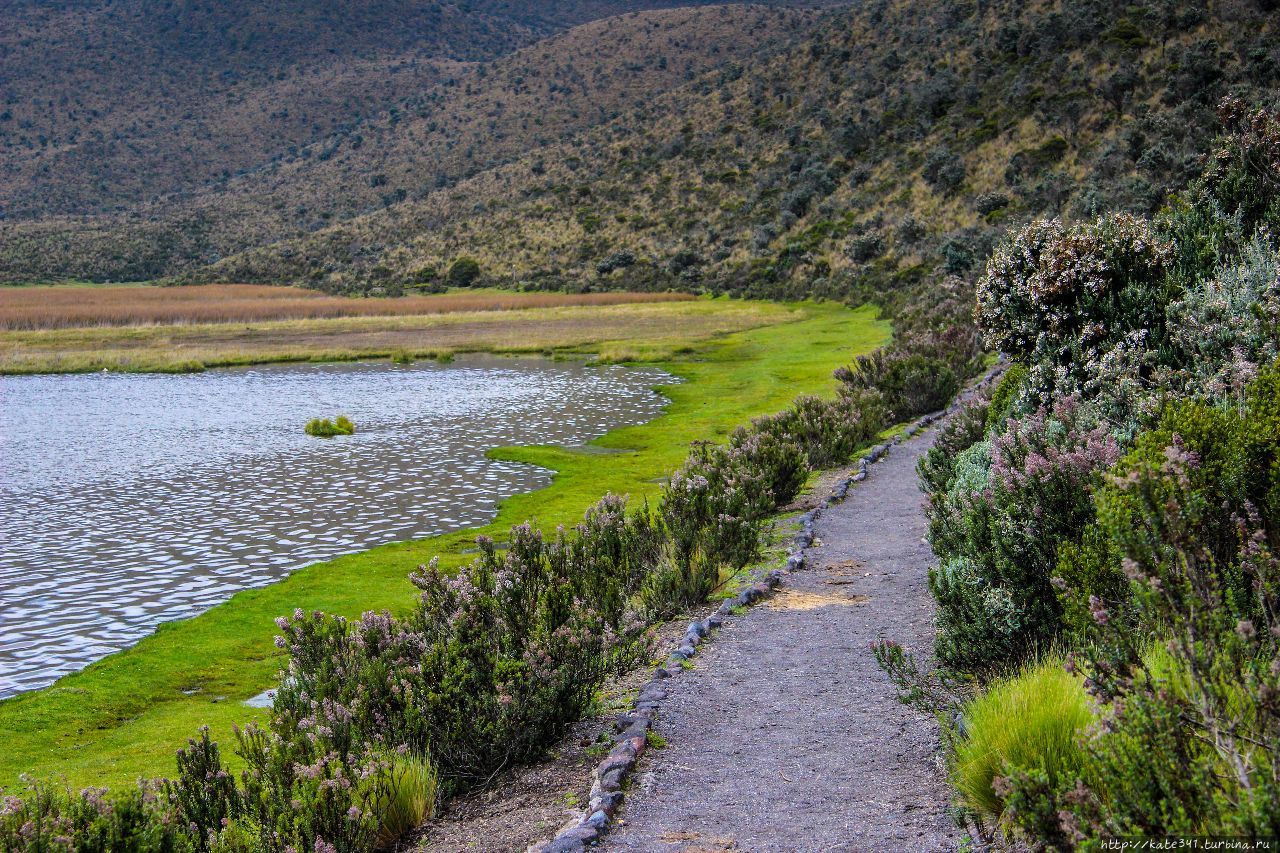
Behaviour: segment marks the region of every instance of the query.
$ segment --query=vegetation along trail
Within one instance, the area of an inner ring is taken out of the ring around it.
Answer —
[[[635,503],[657,495],[662,479],[683,461],[691,441],[722,438],[745,420],[781,409],[799,392],[829,395],[837,385],[831,370],[851,354],[868,352],[887,341],[888,327],[870,306],[855,310],[833,304],[801,303],[782,309],[786,322],[707,339],[663,342],[667,350],[647,360],[683,381],[660,389],[671,401],[666,413],[644,425],[615,430],[592,444],[610,453],[552,447],[505,448],[491,452],[495,458],[536,464],[556,472],[551,486],[504,501],[491,525],[409,542],[394,543],[311,566],[265,588],[247,590],[198,617],[165,625],[132,648],[104,659],[50,687],[0,702],[0,786],[12,792],[25,772],[38,779],[65,776],[70,785],[132,786],[136,779],[172,773],[173,752],[205,723],[226,742],[232,726],[265,716],[242,702],[274,684],[284,658],[273,642],[275,618],[300,608],[354,616],[368,610],[404,611],[415,598],[406,574],[436,555],[448,571],[472,561],[477,534],[503,538],[510,527],[530,519],[547,529],[579,521],[585,509],[607,492],[630,495]],[[714,302],[675,303],[696,308]]]
[[[807,551],[807,567],[790,575],[776,598],[727,623],[695,659],[695,668],[671,680],[656,729],[670,743],[642,771],[610,846],[617,851],[770,850],[951,850],[961,837],[948,814],[946,783],[938,763],[938,730],[931,718],[904,705],[872,653],[872,643],[891,636],[922,655],[930,648],[934,631],[933,604],[927,586],[927,570],[934,556],[923,539],[926,528],[915,464],[934,441],[931,432],[897,446],[843,502],[828,508],[815,524],[815,545]]]

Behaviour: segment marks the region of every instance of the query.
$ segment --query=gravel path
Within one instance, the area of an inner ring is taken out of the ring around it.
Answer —
[[[894,639],[919,655],[930,649],[934,619],[925,577],[931,560],[914,464],[934,439],[932,430],[896,447],[842,503],[827,509],[819,519],[808,567],[789,576],[776,598],[727,623],[694,660],[696,668],[671,680],[656,729],[670,744],[646,760],[606,847],[615,851],[913,851],[955,850],[962,836],[947,814],[948,793],[938,762],[938,736],[935,721],[898,703],[893,686],[875,662],[869,646],[879,638]]]

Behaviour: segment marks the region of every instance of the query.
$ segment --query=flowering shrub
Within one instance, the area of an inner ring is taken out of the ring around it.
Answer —
[[[809,469],[818,470],[847,462],[858,449],[866,445],[884,427],[887,414],[877,391],[843,391],[836,399],[826,400],[811,396],[801,396],[786,410],[778,414],[753,421],[751,432],[758,434],[770,434],[795,442],[803,450]]]
[[[1219,118],[1228,131],[1217,142],[1206,159],[1202,174],[1193,188],[1193,198],[1201,204],[1210,204],[1238,222],[1245,238],[1253,237],[1258,228],[1267,228],[1272,235],[1280,235],[1280,115],[1264,110],[1250,110],[1238,98],[1226,97],[1219,106]]]
[[[417,704],[425,734],[447,786],[455,789],[489,778],[497,769],[534,758],[586,710],[596,689],[611,670],[611,659],[627,636],[613,636],[614,627],[574,595],[574,580],[561,572],[572,566],[549,558],[551,552],[535,533],[526,532],[526,542],[518,543],[514,535],[508,554],[500,557],[490,542],[481,541],[482,556],[456,578],[446,578],[432,567],[414,577],[423,594],[416,620],[430,643],[422,664],[422,692]]]
[[[236,817],[243,812],[243,803],[233,777],[224,769],[218,745],[210,739],[208,727],[202,727],[198,739],[190,739],[187,747],[177,752],[177,780],[165,782],[165,793],[176,806],[187,828],[191,830],[197,848],[202,850]]]
[[[1070,227],[1058,220],[1034,221],[994,253],[978,286],[976,317],[990,347],[1006,353],[1029,367],[1031,385],[1045,402],[1055,395],[1080,393],[1087,399],[1112,392],[1116,373],[1137,382],[1145,378],[1152,365],[1144,360],[1146,353],[1160,344],[1164,333],[1164,307],[1169,301],[1166,273],[1173,256],[1173,245],[1159,237],[1147,221],[1125,214],[1115,214]]]
[[[137,788],[108,799],[105,789],[87,788],[78,793],[43,783],[33,783],[31,792],[24,798],[0,795],[0,849],[36,853],[67,853],[83,851],[90,853],[109,853],[124,850],[154,853],[197,850],[173,806],[152,783],[140,783]]]
[[[1040,410],[1024,419],[1009,420],[1002,435],[972,447],[958,456],[954,474],[946,493],[935,493],[930,505],[930,539],[942,564],[930,574],[930,584],[939,606],[938,656],[947,664],[969,670],[989,669],[1013,663],[1053,641],[1061,627],[1058,599],[1051,582],[1059,544],[1072,539],[1093,516],[1092,490],[1101,480],[1101,473],[1119,458],[1120,447],[1105,425],[1098,424],[1074,397],[1061,399],[1052,411]]]
[[[1092,730],[1086,743],[1087,764],[1079,776],[1057,787],[1018,777],[1011,780],[1028,813],[1060,815],[1056,826],[1032,825],[1038,836],[1072,846],[1096,837],[1161,833],[1272,837],[1280,828],[1280,666],[1278,662],[1280,563],[1273,551],[1280,520],[1280,368],[1271,368],[1251,385],[1244,408],[1224,410],[1186,403],[1167,413],[1159,428],[1143,436],[1098,498],[1098,526],[1112,544],[1128,582],[1129,599],[1121,602],[1090,597],[1096,636],[1078,657],[1088,688],[1103,709],[1102,725]],[[1117,604],[1132,610],[1132,620],[1114,619]]]
[[[271,853],[286,853],[290,850],[311,850],[329,853],[356,853],[373,849],[381,827],[380,816],[367,806],[382,796],[389,782],[389,763],[371,754],[344,759],[333,751],[323,735],[301,736],[274,721],[270,731],[251,725],[238,733],[239,751],[249,767],[242,774],[240,799],[247,824],[258,827],[260,848]]]
[[[704,443],[695,444],[685,465],[664,486],[658,512],[666,538],[664,557],[656,572],[645,582],[641,594],[645,612],[651,616],[667,615],[704,600],[719,583],[723,572],[745,567],[758,553],[762,524],[775,505],[772,496],[779,480],[787,480],[787,473],[770,473],[751,463],[771,440],[763,439],[759,445],[746,436],[727,448]],[[795,457],[780,449],[777,459],[789,466]]]
[[[549,541],[527,524],[511,528],[507,549],[500,552],[490,539],[479,539],[481,555],[454,577],[443,574],[434,562],[411,577],[420,592],[418,608],[404,621],[385,614],[366,614],[351,627],[339,617],[300,613],[280,624],[291,661],[275,705],[283,729],[322,739],[344,761],[371,745],[381,750],[432,754],[446,789],[455,790],[490,776],[498,768],[534,757],[582,715],[603,678],[623,662],[642,638],[641,625],[629,617],[626,605],[658,559],[657,532],[644,512],[627,517],[623,500],[609,496],[590,510],[572,538],[562,529]]]
[[[759,419],[753,423],[751,428],[740,427],[731,434],[729,442],[730,451],[738,451],[742,465],[757,471],[762,475],[771,506],[782,506],[794,499],[803,487],[810,470],[809,453],[786,428],[799,424],[783,424],[773,419]]]
[[[1212,278],[1192,286],[1182,298],[1168,307],[1168,323],[1176,368],[1164,381],[1184,394],[1206,399],[1242,395],[1245,387],[1263,367],[1280,355],[1280,255],[1263,238],[1256,238],[1244,248],[1240,260],[1221,267]]]

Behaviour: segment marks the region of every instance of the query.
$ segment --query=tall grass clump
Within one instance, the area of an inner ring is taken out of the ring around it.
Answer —
[[[950,775],[962,806],[973,813],[984,826],[1008,828],[1006,810],[1010,791],[1006,777],[1013,773],[1034,774],[1053,784],[1080,776],[1087,759],[1081,741],[1083,731],[1094,719],[1091,702],[1079,676],[1068,673],[1061,658],[1048,658],[1025,665],[1016,675],[992,683],[962,710],[963,727],[956,739]]]
[[[399,841],[435,815],[438,795],[438,775],[430,761],[424,757],[408,755],[395,755],[390,759],[386,786],[375,790],[373,796],[366,800],[365,807],[378,816],[379,824],[376,841],[378,850],[393,850]]]

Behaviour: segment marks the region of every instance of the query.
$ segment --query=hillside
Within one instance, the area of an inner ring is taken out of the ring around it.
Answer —
[[[761,294],[844,293],[861,284],[878,288],[938,271],[961,272],[975,265],[1009,224],[1044,214],[1083,216],[1108,207],[1148,213],[1187,178],[1215,130],[1213,105],[1230,91],[1260,105],[1276,104],[1279,61],[1272,18],[1261,3],[1131,5],[1123,17],[1094,1],[947,3],[873,2],[821,13],[735,9],[684,10],[608,19],[476,69],[405,102],[405,110],[363,126],[357,136],[332,136],[296,162],[267,167],[189,200],[171,200],[114,217],[8,224],[1,231],[0,279],[179,277],[188,280],[299,283],[339,292],[426,282],[462,257],[475,257],[486,277],[537,286],[698,287]]]
[[[495,59],[568,27],[623,12],[690,4],[658,0],[557,0],[535,4],[478,0],[466,3],[393,0],[329,3],[305,0],[279,2],[174,3],[169,0],[63,0],[51,3],[22,0],[7,5],[0,38],[0,217],[20,218],[105,212],[227,180],[238,174],[297,157],[301,147],[336,134],[347,134],[371,117],[385,117],[393,107],[440,82],[454,79],[474,63]]]
[[[13,266],[0,270],[0,278],[55,279],[68,276],[95,279],[139,279],[155,277],[256,246],[324,228],[331,221],[376,210],[407,198],[420,199],[439,188],[603,122],[727,61],[744,58],[802,27],[813,14],[754,6],[672,10],[616,18],[582,26],[481,67],[451,75],[383,114],[334,134],[288,158],[275,160],[192,198],[172,196],[109,218],[51,217],[1,228]]]

